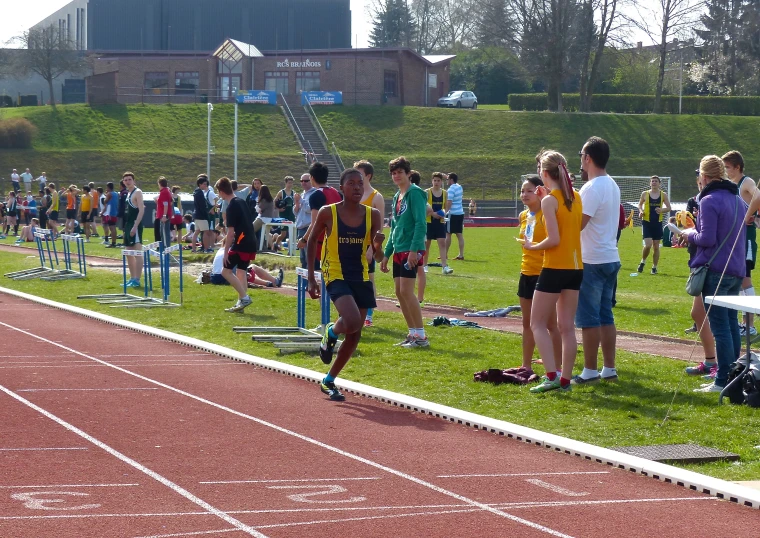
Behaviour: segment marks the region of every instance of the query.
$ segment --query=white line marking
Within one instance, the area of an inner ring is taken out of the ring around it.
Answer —
[[[587,492],[577,492],[552,484],[546,482],[538,479],[526,479],[525,481],[532,484],[543,488],[559,494],[571,497],[577,497],[586,496],[590,494]]]
[[[560,476],[575,475],[585,475],[610,474],[610,471],[576,471],[574,472],[546,472],[524,473],[485,474],[473,474],[451,475],[438,475],[437,478],[470,478],[493,477],[515,477],[538,476],[552,476],[556,475]]]
[[[184,366],[196,366],[200,365],[205,367],[212,366],[250,366],[250,364],[238,362],[227,361],[223,362],[207,362],[173,363],[169,364],[161,363],[120,363],[121,366],[146,367]],[[83,368],[109,366],[108,364],[85,364],[70,366],[63,364],[58,365],[44,365],[38,366],[34,365],[24,366],[0,366],[0,369],[25,369],[48,368]]]
[[[0,384],[0,390],[12,398],[36,411],[71,432],[79,436],[150,477],[214,515],[225,521],[239,530],[260,538],[266,538],[266,536],[206,502],[164,477],[102,442],[78,428],[29,401]]]
[[[261,483],[281,483],[300,482],[339,481],[357,481],[376,480],[380,480],[382,477],[360,477],[356,478],[320,478],[298,479],[265,480],[248,480],[226,481],[206,481],[198,482],[201,484],[238,484]]]
[[[422,505],[400,506],[317,508],[245,510],[228,510],[227,514],[236,515],[274,514],[289,513],[309,513],[359,511],[402,510],[412,509],[417,510],[468,508],[466,504],[443,504],[441,505]],[[604,500],[598,501],[563,501],[541,502],[490,503],[490,505],[504,508],[523,509],[549,507],[636,503],[698,501],[717,501],[717,499],[705,496],[698,497]],[[172,513],[140,513],[56,515],[36,516],[0,516],[0,521],[6,520],[70,519],[75,518],[83,519],[112,518],[130,518],[173,517],[208,516],[208,512],[176,512]]]
[[[0,448],[0,451],[48,451],[71,450],[88,450],[88,447],[31,447],[29,448]]]
[[[436,492],[453,498],[501,517],[540,531],[559,538],[573,538],[568,535],[539,524],[500,510],[438,486],[424,480],[357,455],[348,452],[256,417],[241,412],[136,373],[119,367],[97,358],[91,356],[22,329],[0,322],[1,325],[41,341],[49,343],[68,351],[142,380],[151,383],[210,406],[275,430],[353,460],[386,472]],[[14,395],[15,398],[24,399],[20,396]],[[4,391],[11,392],[1,386]],[[231,518],[238,524],[243,524]],[[210,509],[217,510],[209,505]]]
[[[0,485],[0,489],[26,489],[49,488],[79,488],[102,487],[133,487],[141,485],[134,482],[134,484],[74,484],[52,485]]]
[[[153,390],[159,390],[158,388],[154,387],[143,388],[139,387],[133,388],[50,388],[28,389],[17,389],[16,392],[36,392],[59,391],[130,391]]]

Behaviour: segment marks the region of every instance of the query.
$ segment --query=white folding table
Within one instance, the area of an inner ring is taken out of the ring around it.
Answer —
[[[705,302],[712,305],[753,314],[760,314],[760,296],[705,296]],[[721,402],[724,395],[732,384],[739,381],[749,370],[751,359],[751,347],[752,337],[750,333],[749,327],[747,327],[746,334],[746,353],[745,357],[746,363],[745,370],[742,375],[735,379],[721,391],[720,400]]]
[[[294,257],[297,243],[296,236],[296,227],[295,222],[287,221],[283,221],[281,222],[266,222],[262,225],[259,249],[261,252],[264,247],[266,237],[268,228],[279,227],[285,227],[289,230],[288,241],[288,255]]]

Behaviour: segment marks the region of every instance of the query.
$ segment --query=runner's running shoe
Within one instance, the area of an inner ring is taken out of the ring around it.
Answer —
[[[651,273],[652,275],[656,275],[657,273],[658,272],[656,267],[652,267],[651,269]]]
[[[442,270],[442,274],[446,275],[451,274],[455,271],[454,270],[448,266],[444,266]]]
[[[427,337],[423,338],[419,338],[418,336],[413,336],[406,342],[401,344],[400,346],[408,349],[413,348],[427,348],[431,346]]]
[[[337,338],[330,337],[329,332],[335,324],[331,322],[326,325],[324,333],[319,350],[321,359],[324,364],[331,364],[335,345],[337,344]]]
[[[697,366],[692,366],[685,368],[685,374],[693,376],[710,374],[711,369],[716,368],[716,364],[711,364],[709,365],[704,362],[700,362]]]
[[[556,390],[560,390],[562,392],[568,392],[572,390],[572,384],[565,387],[561,386],[560,376],[558,375],[553,381],[548,379],[545,375],[542,379],[542,383],[530,389],[530,392],[535,394],[538,393],[542,393]]]
[[[129,288],[133,288],[140,287],[140,281],[135,279],[131,279],[127,282],[126,287]]]
[[[281,267],[278,271],[278,275],[275,280],[275,286],[277,287],[281,287],[284,277],[284,272],[282,268]]]
[[[344,401],[345,397],[338,389],[333,382],[328,382],[324,380],[320,384],[320,388],[323,393],[329,396],[330,400],[335,401]]]
[[[642,273],[644,269],[645,264],[643,262],[639,264],[637,271],[638,273]]]
[[[395,344],[393,344],[394,348],[396,346],[402,346],[407,343],[413,338],[415,338],[410,334],[408,334],[404,340]]]
[[[373,319],[370,317],[366,317],[364,323],[364,327],[373,327]]]

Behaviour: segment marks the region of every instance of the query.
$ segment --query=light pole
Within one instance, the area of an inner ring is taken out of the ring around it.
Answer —
[[[207,124],[207,174],[210,182],[210,166],[211,144],[211,112],[213,111],[213,107],[212,103],[208,103],[207,106],[208,113]]]
[[[237,97],[236,95],[234,106],[234,171],[234,175],[233,179],[237,182],[238,170],[238,104]]]

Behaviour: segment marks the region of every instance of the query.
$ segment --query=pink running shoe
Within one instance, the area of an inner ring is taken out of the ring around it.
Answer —
[[[717,364],[706,364],[704,361],[695,366],[688,367],[684,370],[686,374],[692,376],[711,374],[713,370],[717,371]]]

